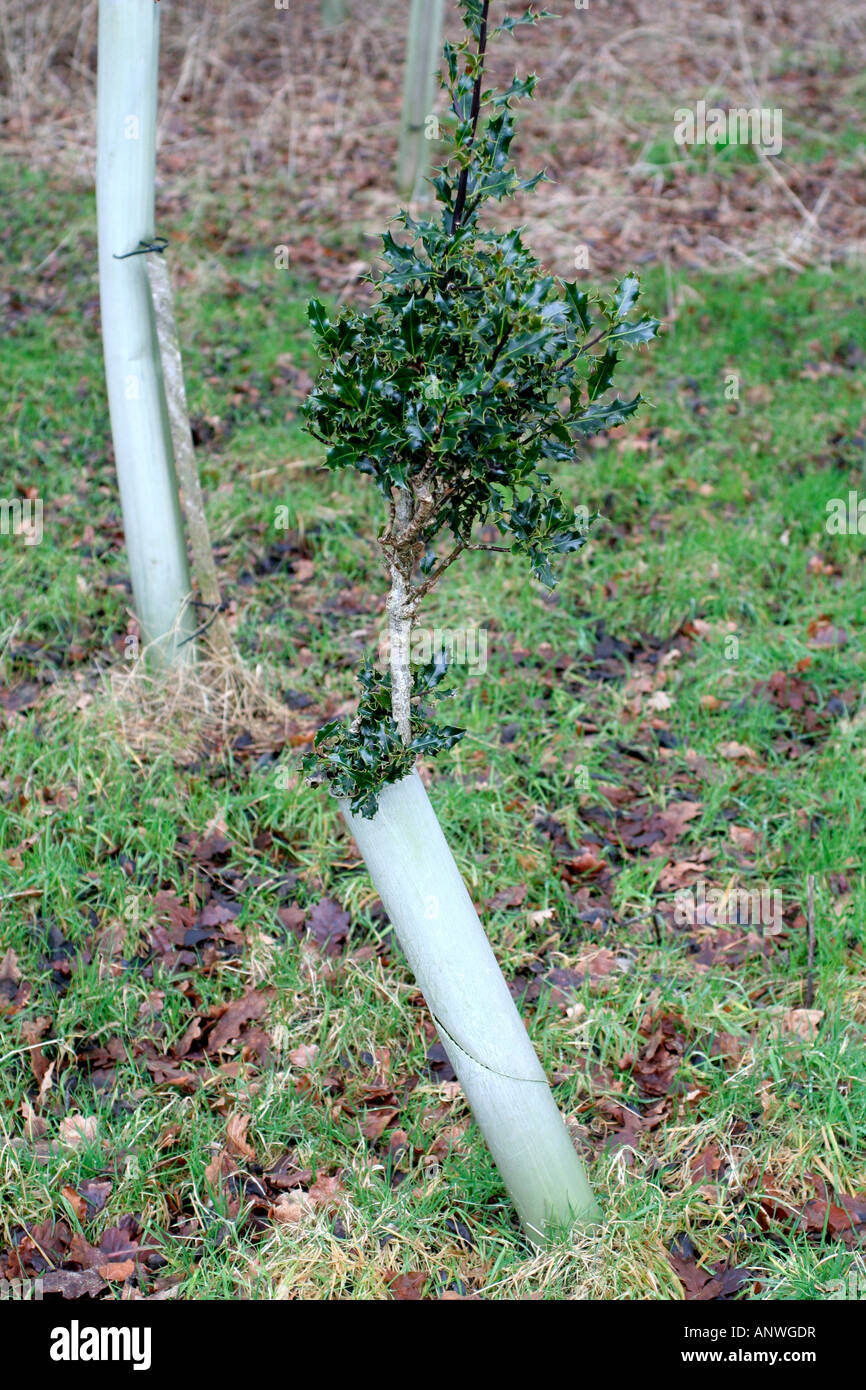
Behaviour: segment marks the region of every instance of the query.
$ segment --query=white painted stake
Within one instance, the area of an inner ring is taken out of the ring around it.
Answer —
[[[97,203],[100,298],[104,355],[111,424],[135,606],[145,644],[158,663],[179,664],[192,656],[192,644],[182,645],[195,629],[194,614],[188,603],[191,587],[149,286],[144,255],[126,256],[144,241],[153,241],[159,22],[159,6],[152,0],[99,0],[97,112]]]
[[[444,0],[411,0],[398,157],[398,186],[400,194],[408,198],[422,197],[425,190],[424,180],[430,163],[431,142],[427,137],[427,120],[432,116],[436,86],[436,76],[441,59]]]
[[[528,1036],[418,774],[414,771],[407,779],[382,788],[377,814],[370,820],[351,813],[347,802],[341,808],[436,1024],[447,1053],[528,1235],[538,1245],[558,1229],[600,1221],[601,1213]]]

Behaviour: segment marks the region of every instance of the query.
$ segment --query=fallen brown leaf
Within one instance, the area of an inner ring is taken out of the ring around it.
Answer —
[[[787,1035],[797,1037],[807,1042],[814,1042],[818,1034],[818,1027],[824,1016],[824,1011],[815,1009],[794,1008],[779,1011],[773,1021],[773,1035],[779,1037]]]
[[[748,854],[754,854],[758,846],[758,834],[750,828],[731,824],[729,828],[729,835],[734,845]]]
[[[836,626],[828,615],[823,615],[809,623],[807,630],[810,646],[814,648],[829,647],[844,647],[848,641],[848,633],[843,629]]]
[[[238,1037],[246,1023],[259,1018],[264,1014],[275,991],[251,989],[239,999],[233,1001],[221,1015],[208,1040],[206,1052],[213,1054]]]
[[[113,1282],[125,1282],[135,1273],[135,1263],[131,1260],[121,1262],[104,1264],[97,1266],[97,1272],[102,1279]]]
[[[61,1143],[73,1148],[81,1148],[88,1144],[92,1143],[96,1140],[98,1123],[96,1116],[84,1116],[78,1113],[63,1117],[60,1122],[59,1129],[59,1138]]]
[[[389,1288],[394,1299],[398,1301],[414,1301],[423,1299],[424,1291],[428,1278],[427,1274],[422,1271],[414,1271],[402,1274],[385,1274],[385,1281]]]
[[[731,740],[719,745],[718,752],[721,757],[729,761],[744,761],[759,762],[758,754],[748,745]]]
[[[230,1154],[246,1159],[255,1162],[255,1151],[247,1140],[246,1135],[251,1119],[249,1114],[243,1115],[234,1113],[229,1116],[227,1123],[227,1149]]]

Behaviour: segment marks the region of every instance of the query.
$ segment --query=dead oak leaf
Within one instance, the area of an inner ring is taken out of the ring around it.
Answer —
[[[28,1141],[33,1143],[44,1138],[48,1130],[47,1121],[37,1115],[33,1106],[26,1099],[21,1102],[20,1112],[24,1123],[24,1132]],[[53,1068],[54,1062],[49,1069],[49,1076]]]
[[[77,1265],[83,1269],[94,1268],[100,1263],[105,1263],[107,1258],[99,1249],[95,1247],[80,1232],[75,1232],[71,1238],[65,1260],[70,1264]]]
[[[87,1179],[79,1184],[78,1193],[85,1203],[89,1217],[104,1209],[111,1194],[113,1185],[111,1180]]]
[[[107,1282],[124,1282],[131,1278],[135,1271],[135,1263],[131,1260],[97,1265],[97,1272],[101,1278]]]
[[[226,828],[224,821],[219,817],[206,830],[203,838],[193,842],[190,846],[190,851],[194,860],[205,866],[210,865],[214,860],[223,858],[230,851],[231,843],[223,832]]]
[[[589,975],[591,981],[600,979],[609,976],[621,968],[619,964],[619,959],[614,952],[604,947],[587,946],[582,948],[576,962],[575,970]]]
[[[153,901],[153,907],[157,914],[168,917],[171,929],[171,940],[176,947],[183,945],[185,933],[194,925],[196,918],[196,911],[179,901],[175,893],[161,889],[155,895]]]
[[[486,903],[489,910],[494,911],[512,907],[518,907],[522,905],[526,897],[528,890],[525,882],[512,887],[508,887],[498,890]]]
[[[671,698],[667,693],[662,690],[655,690],[649,697],[645,703],[645,708],[650,711],[660,713],[665,712],[671,709],[673,703]]]
[[[107,1229],[101,1237],[99,1249],[101,1265],[116,1265],[130,1262],[137,1264],[153,1254],[159,1253],[153,1244],[141,1244],[141,1229],[137,1217],[130,1215],[124,1215],[118,1224]]]
[[[193,1072],[184,1072],[173,1062],[167,1058],[159,1056],[146,1058],[145,1064],[153,1080],[155,1086],[176,1086],[179,1090],[191,1093],[199,1086],[199,1079]]]
[[[240,913],[240,907],[236,905],[230,906],[214,899],[205,904],[199,916],[197,925],[202,928],[210,928],[225,925],[232,922]]]
[[[59,1138],[61,1143],[72,1148],[82,1148],[96,1141],[98,1122],[96,1116],[86,1116],[76,1113],[61,1118],[59,1129]]]
[[[225,1179],[231,1176],[238,1171],[238,1165],[225,1148],[214,1155],[204,1169],[204,1177],[209,1186],[215,1191],[221,1190]]]
[[[697,859],[676,861],[665,866],[659,877],[658,886],[663,891],[681,888],[692,884],[706,875],[706,864],[715,857],[715,851],[708,847],[703,847]]]
[[[269,1211],[273,1220],[280,1224],[292,1225],[298,1224],[309,1215],[311,1210],[309,1203],[302,1194],[298,1196],[282,1195]]]
[[[721,1261],[711,1270],[699,1263],[697,1253],[688,1236],[677,1237],[669,1252],[669,1259],[683,1286],[685,1301],[709,1301],[732,1298],[747,1283],[754,1279],[754,1274],[747,1269],[727,1267]]]
[[[724,1158],[720,1155],[717,1144],[713,1141],[691,1159],[690,1170],[693,1181],[700,1183],[712,1182],[720,1177],[726,1165]]]
[[[776,1010],[772,1023],[773,1037],[793,1036],[810,1043],[817,1039],[819,1025],[824,1017],[824,1011],[815,1009],[798,1008],[786,1009]]]
[[[337,1204],[337,1200],[343,1189],[339,1176],[321,1176],[308,1190],[307,1195],[313,1206],[329,1209]]]
[[[367,1116],[361,1126],[361,1132],[368,1141],[375,1141],[379,1139],[387,1128],[391,1127],[399,1112],[396,1108],[381,1108],[368,1111]]]
[[[556,915],[556,910],[553,908],[547,908],[528,913],[528,921],[533,927],[540,928],[546,923],[552,921]]]
[[[807,630],[809,645],[814,648],[831,647],[843,648],[848,642],[848,635],[846,630],[836,626],[828,615],[823,615],[809,623]]]
[[[758,836],[755,831],[747,827],[730,824],[728,828],[730,838],[734,845],[745,853],[752,855],[756,853],[758,846]]]
[[[834,1199],[828,1194],[822,1197],[812,1199],[806,1203],[799,1216],[799,1226],[811,1237],[841,1239],[846,1246],[853,1249],[866,1243],[866,1198],[838,1194]]]
[[[49,1062],[45,1057],[38,1043],[48,1029],[52,1020],[44,1015],[37,1018],[25,1020],[22,1025],[22,1034],[28,1046],[28,1052],[31,1068],[35,1078],[40,1087],[40,1100],[44,1097],[42,1087],[47,1074],[53,1070],[54,1064]],[[50,1088],[51,1080],[49,1079],[45,1086],[45,1093]]]
[[[398,1301],[414,1301],[423,1299],[428,1276],[424,1271],[413,1271],[401,1274],[391,1273],[385,1275],[385,1281],[394,1299]]]
[[[181,1038],[172,1050],[174,1057],[180,1059],[187,1056],[194,1042],[198,1041],[202,1035],[202,1019],[197,1015],[190,1022]]]
[[[345,912],[336,900],[324,897],[312,909],[307,920],[307,931],[324,955],[334,956],[339,955],[343,944],[349,934],[351,919],[349,913]]]
[[[61,1194],[71,1208],[75,1216],[79,1223],[83,1224],[87,1216],[87,1204],[85,1198],[68,1185],[61,1188]]]
[[[95,1268],[90,1268],[80,1272],[60,1269],[47,1271],[42,1276],[44,1294],[59,1294],[63,1299],[95,1298],[105,1289],[106,1284]]]
[[[232,1112],[227,1121],[227,1150],[231,1155],[243,1158],[251,1162],[255,1162],[255,1152],[247,1139],[247,1133],[252,1117],[248,1114],[244,1115]]]
[[[703,803],[699,801],[683,800],[684,801],[671,802],[662,810],[654,812],[650,819],[650,827],[662,829],[665,842],[670,844],[680,838],[687,824],[703,812]]]
[[[209,1037],[206,1050],[212,1055],[239,1036],[245,1024],[261,1017],[265,1012],[274,993],[274,989],[250,989],[246,994],[232,1002],[220,1015],[216,1024]]]
[[[750,745],[731,740],[720,744],[718,750],[719,756],[728,761],[745,761],[760,766],[759,756]]]
[[[283,926],[296,934],[302,934],[306,921],[306,910],[295,904],[278,909],[277,916]]]
[[[301,1044],[296,1048],[291,1050],[288,1054],[288,1060],[295,1067],[302,1069],[310,1067],[315,1061],[320,1051],[319,1045],[313,1044]]]

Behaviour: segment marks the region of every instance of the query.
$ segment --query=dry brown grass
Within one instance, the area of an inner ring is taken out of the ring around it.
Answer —
[[[58,688],[59,699],[72,702],[84,723],[95,725],[136,755],[149,760],[166,752],[182,767],[197,762],[202,755],[230,746],[240,734],[253,741],[247,745],[253,752],[271,750],[291,740],[302,741],[290,713],[279,696],[276,678],[260,664],[254,667],[244,664],[234,650],[226,654],[204,648],[195,663],[169,670],[153,668],[143,656],[131,664],[120,661],[102,672],[99,686],[85,690]]]
[[[554,271],[569,273],[577,243],[588,246],[591,274],[653,259],[675,266],[831,263],[861,253],[866,245],[866,218],[860,194],[866,156],[866,15],[859,0],[750,1],[673,0],[661,8],[651,0],[591,0],[584,11],[563,4],[561,19],[520,37],[520,65],[538,70],[542,95],[525,121],[522,159],[529,166],[543,161],[556,177],[523,209],[532,243]],[[394,167],[403,47],[402,0],[354,0],[354,20],[334,30],[322,28],[317,0],[295,0],[287,11],[246,0],[216,0],[204,7],[187,0],[164,0],[160,185],[167,222],[177,198],[199,197],[203,207],[231,190],[233,224],[219,235],[254,234],[264,245],[289,240],[296,266],[336,291],[351,284],[397,200],[388,172]],[[0,0],[0,38],[7,85],[0,109],[8,151],[83,181],[92,180],[97,7],[21,6],[18,0]],[[673,111],[702,97],[712,105],[782,107],[786,141],[780,158],[740,164],[724,175],[701,148],[680,149],[666,171],[657,153],[672,141]],[[261,191],[270,186],[286,209],[284,228],[260,212]],[[506,43],[495,56],[492,75],[508,71],[514,56]],[[454,33],[456,6],[450,5],[449,26]]]

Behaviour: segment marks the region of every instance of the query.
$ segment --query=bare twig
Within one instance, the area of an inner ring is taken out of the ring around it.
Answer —
[[[414,600],[416,604],[423,597],[429,593],[444,573],[468,547],[465,542],[460,542],[449,556],[442,560],[424,582],[414,590]]]

